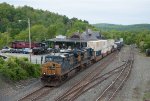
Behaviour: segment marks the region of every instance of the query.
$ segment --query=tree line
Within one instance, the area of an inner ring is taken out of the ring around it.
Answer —
[[[93,24],[94,26],[102,30],[103,31],[109,31],[113,30],[122,31],[128,31],[137,32],[143,30],[150,30],[150,24],[138,24],[128,25],[124,25],[110,24],[104,23],[101,23],[97,24]]]
[[[117,40],[118,39],[122,37],[124,40],[125,44],[131,45],[129,44],[136,44],[138,48],[139,47],[141,50],[141,51],[145,52],[146,49],[150,49],[150,24],[145,24],[129,25],[122,25],[106,24],[95,24],[94,26],[98,28],[103,35],[107,38],[112,38]]]
[[[6,45],[9,45],[10,42],[14,40],[19,40],[28,41],[28,23],[27,19],[30,18],[31,24],[31,37],[32,41],[41,41],[47,39],[53,38],[57,35],[61,34],[64,35],[69,36],[74,32],[80,31],[81,32],[85,30],[88,28],[94,29],[94,27],[87,22],[89,21],[84,20],[76,19],[78,18],[73,18],[69,19],[68,17],[64,15],[60,15],[56,13],[51,12],[46,10],[36,9],[33,8],[28,6],[18,7],[17,8],[12,5],[10,5],[6,3],[1,3],[0,6],[0,48],[1,48]]]

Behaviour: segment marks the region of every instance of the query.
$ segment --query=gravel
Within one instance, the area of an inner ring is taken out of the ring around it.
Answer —
[[[105,87],[107,87],[107,85],[111,83],[111,82],[118,74],[118,73],[114,75],[109,78],[98,85],[88,91],[81,96],[78,96],[80,97],[75,100],[78,101],[92,101],[96,100],[97,97],[101,94]]]
[[[113,81],[111,80],[113,80],[117,77],[119,73],[116,74],[112,76],[108,79],[103,82],[87,92],[83,95],[78,98],[78,99],[75,100],[77,101],[93,101],[97,99],[98,97],[102,92],[108,85],[109,84]],[[116,57],[118,58],[116,59],[111,63],[110,62],[109,66],[106,66],[108,67],[104,69],[100,75],[102,75],[110,71],[123,64],[125,63],[121,61],[123,61],[126,60],[129,55],[127,54],[129,51],[129,47],[124,47],[119,53]]]
[[[41,86],[42,88],[42,84],[39,79],[37,79],[33,78],[33,79],[24,80],[16,83],[9,81],[10,82],[6,81],[8,82],[2,80],[1,78],[0,80],[1,84],[0,85],[1,86],[0,91],[0,101],[16,101],[23,97],[24,96],[28,95],[28,94],[33,92],[40,88]]]
[[[119,95],[113,100],[116,101],[143,101],[143,98],[144,92],[149,91],[150,91],[150,73],[149,75],[150,71],[150,57],[144,57],[146,56],[140,53],[139,54],[139,50],[135,49],[135,59],[133,68],[130,76],[126,83],[122,89],[119,93]]]

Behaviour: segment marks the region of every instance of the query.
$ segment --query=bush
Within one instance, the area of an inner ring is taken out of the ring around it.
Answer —
[[[4,64],[5,61],[3,61],[5,60],[0,57],[0,64]]]
[[[0,59],[0,69],[4,66],[2,65],[6,62],[1,58]]]
[[[0,60],[1,64],[0,65],[0,73],[5,77],[12,80],[16,81],[29,78],[35,77],[39,77],[41,73],[40,72],[40,65],[34,64],[30,64],[32,63],[28,62],[28,59],[24,58],[18,58],[12,57],[10,58],[6,61],[5,61],[1,59]]]
[[[19,67],[18,69],[18,67],[14,69],[15,76],[14,80],[16,80],[27,79],[28,77],[28,76],[27,72],[23,69]]]
[[[150,90],[149,92],[145,92],[143,99],[144,101],[150,99]]]

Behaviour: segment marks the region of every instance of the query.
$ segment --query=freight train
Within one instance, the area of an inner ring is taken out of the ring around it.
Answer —
[[[109,47],[107,47],[108,45],[105,46],[105,42],[106,43],[110,43],[106,41],[108,40],[103,40],[99,41],[91,41],[88,43],[87,44],[88,47],[80,49],[75,48],[72,50],[65,52],[53,53],[46,56],[45,57],[45,62],[42,66],[42,75],[41,80],[45,85],[50,86],[57,86],[61,84],[61,82],[62,82],[68,79],[71,75],[73,72],[73,74],[85,68],[91,64],[93,64],[113,52],[117,49],[117,46],[120,47],[120,45],[116,45],[114,41],[110,42],[111,44],[111,45],[109,44]]]

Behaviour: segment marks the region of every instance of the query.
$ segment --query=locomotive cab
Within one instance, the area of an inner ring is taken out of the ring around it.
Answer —
[[[62,70],[62,66],[63,66],[65,62],[66,64],[66,65],[70,63],[66,63],[66,60],[68,56],[66,55],[68,54],[61,54],[61,55],[57,53],[54,53],[56,54],[46,56],[45,58],[45,62],[42,66],[42,76],[47,77],[52,79],[56,78],[54,79],[59,79],[57,78],[60,74],[61,75]]]

